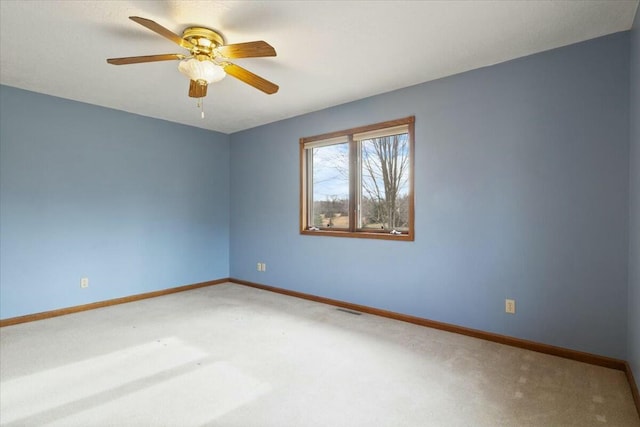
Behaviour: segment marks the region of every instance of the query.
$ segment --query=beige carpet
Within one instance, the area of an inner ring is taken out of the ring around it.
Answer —
[[[0,329],[0,425],[11,426],[331,426],[640,426],[625,375],[621,372],[365,314],[357,316],[329,306],[232,284],[227,284]]]

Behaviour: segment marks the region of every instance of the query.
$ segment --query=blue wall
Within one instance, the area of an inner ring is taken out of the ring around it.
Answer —
[[[629,293],[628,304],[629,309],[628,320],[629,333],[628,340],[628,359],[633,369],[636,380],[640,386],[640,6],[636,13],[631,35],[631,64],[630,95],[631,99],[630,130],[631,151],[630,160],[630,235],[629,258]]]
[[[252,129],[229,136],[94,106],[0,86],[0,318],[12,317],[230,276],[517,337],[630,360],[636,374],[640,371],[640,117],[638,16],[633,30],[481,69]],[[298,138],[407,116],[416,115],[416,242],[400,242],[298,235],[299,187]],[[504,298],[516,298],[517,315],[504,315]],[[90,288],[81,290],[78,279],[89,276]],[[267,272],[256,272],[255,263],[267,262]]]
[[[229,182],[229,139],[226,135],[2,86],[0,93],[0,317],[5,318],[87,303],[225,277],[229,276]],[[90,278],[90,288],[80,289],[80,277]]]
[[[626,357],[629,188],[629,33],[617,34],[411,87],[231,135],[231,273],[233,277],[588,352],[620,358]],[[299,235],[299,182],[298,139],[302,137],[408,116],[416,115],[416,242],[400,242]],[[517,315],[504,314],[504,298],[516,298]],[[267,262],[267,272],[256,272],[257,261]]]

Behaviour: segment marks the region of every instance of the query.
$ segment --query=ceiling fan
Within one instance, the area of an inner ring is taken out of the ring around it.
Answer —
[[[228,61],[228,59],[276,56],[275,49],[264,41],[257,41],[226,45],[222,36],[216,31],[203,27],[187,27],[180,36],[151,20],[131,15],[131,20],[168,39],[189,51],[189,55],[177,54],[167,54],[114,58],[107,59],[108,64],[121,65],[172,60],[180,60],[179,71],[190,78],[189,97],[200,98],[206,97],[208,84],[221,80],[228,74],[268,94],[272,94],[278,92],[279,86],[239,66]]]

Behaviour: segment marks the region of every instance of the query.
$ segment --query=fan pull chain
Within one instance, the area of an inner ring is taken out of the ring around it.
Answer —
[[[201,119],[204,119],[205,116],[204,111],[204,105],[203,98],[198,98],[197,107],[201,109]]]

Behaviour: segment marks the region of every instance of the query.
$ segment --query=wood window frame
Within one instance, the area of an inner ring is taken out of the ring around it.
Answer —
[[[414,188],[415,128],[415,115],[404,118],[338,131],[307,137],[302,137],[299,141],[300,181],[300,235],[362,238],[403,241],[415,241]],[[357,229],[358,214],[356,203],[357,203],[358,181],[353,178],[357,165],[357,145],[353,140],[353,135],[377,130],[381,130],[405,125],[408,129],[409,141],[409,173],[408,182],[409,188],[408,231],[400,234],[392,234],[387,230]],[[308,178],[309,174],[306,144],[342,137],[347,137],[349,145],[349,229],[326,229],[314,230],[310,229],[310,214],[309,199],[310,199]]]

